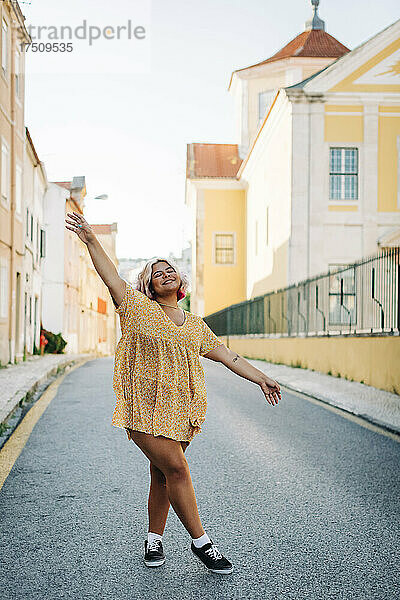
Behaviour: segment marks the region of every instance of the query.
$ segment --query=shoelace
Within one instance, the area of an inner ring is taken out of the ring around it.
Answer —
[[[213,545],[207,550],[204,552],[214,559],[219,559],[223,558],[222,554],[219,551],[216,545],[215,544],[211,544]]]
[[[155,551],[159,549],[159,545],[161,542],[161,540],[156,539],[151,542],[148,543],[147,551]]]

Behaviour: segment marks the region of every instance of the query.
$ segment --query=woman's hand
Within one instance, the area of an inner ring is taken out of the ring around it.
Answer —
[[[96,239],[95,235],[89,224],[87,222],[82,215],[74,211],[73,213],[67,213],[67,215],[70,219],[65,218],[65,220],[70,226],[66,225],[65,224],[66,228],[76,233],[83,243],[84,242],[86,245],[92,242]]]
[[[274,380],[270,378],[266,375],[262,374],[259,384],[264,394],[267,401],[272,405],[277,405],[280,398],[281,400],[281,393],[279,384]]]

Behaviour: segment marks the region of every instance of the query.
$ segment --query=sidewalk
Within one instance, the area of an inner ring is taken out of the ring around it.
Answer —
[[[0,369],[0,423],[3,423],[14,411],[22,400],[29,398],[39,387],[47,382],[50,378],[55,376],[57,372],[84,360],[96,356],[89,354],[46,354],[43,356],[31,356],[27,360],[16,365],[9,365]]]
[[[279,365],[260,360],[248,359],[250,363],[274,379],[281,385],[289,389],[300,392],[363,418],[375,424],[382,426],[391,431],[400,434],[400,396],[392,393],[363,384],[305,369]]]

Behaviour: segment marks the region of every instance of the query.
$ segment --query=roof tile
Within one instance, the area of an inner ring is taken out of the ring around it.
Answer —
[[[296,57],[334,58],[338,58],[351,51],[347,47],[342,44],[335,38],[323,30],[311,29],[303,32],[297,36],[279,51],[269,58],[256,64],[237,70],[242,71],[254,67],[260,66],[268,63],[287,58]]]
[[[193,143],[187,145],[187,167],[186,172],[187,178],[235,178],[242,161],[238,153],[238,144],[219,144]]]

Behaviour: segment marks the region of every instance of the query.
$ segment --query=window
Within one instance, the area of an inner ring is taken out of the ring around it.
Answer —
[[[270,91],[265,91],[258,94],[258,114],[259,122],[264,119],[273,101],[275,95],[273,90],[268,90]]]
[[[358,148],[330,148],[330,200],[358,200]]]
[[[37,262],[39,260],[40,252],[40,232],[39,223],[37,219],[36,230],[36,258]]]
[[[2,56],[1,58],[3,74],[5,75],[7,74],[8,64],[8,27],[7,23],[3,18],[2,25]]]
[[[234,264],[234,233],[216,233],[214,239],[215,261],[216,264]]]
[[[22,168],[18,165],[16,165],[16,213],[20,215],[22,210]]]
[[[4,204],[8,206],[9,202],[9,175],[10,171],[9,164],[9,150],[8,146],[5,141],[2,141],[1,164],[1,198]]]
[[[26,237],[29,238],[29,233],[30,219],[30,215],[28,207],[26,210]]]
[[[8,267],[6,262],[2,261],[0,264],[0,318],[7,318],[8,298]]]
[[[329,323],[332,325],[346,325],[350,324],[350,317],[352,325],[356,323],[356,291],[355,268],[348,268],[343,264],[331,264],[328,271],[333,271],[329,278]]]
[[[32,243],[33,241],[33,228],[34,230],[33,223],[33,214],[31,214],[30,223],[30,239]]]
[[[46,233],[44,229],[41,229],[40,232],[40,257],[42,258],[46,256]]]

